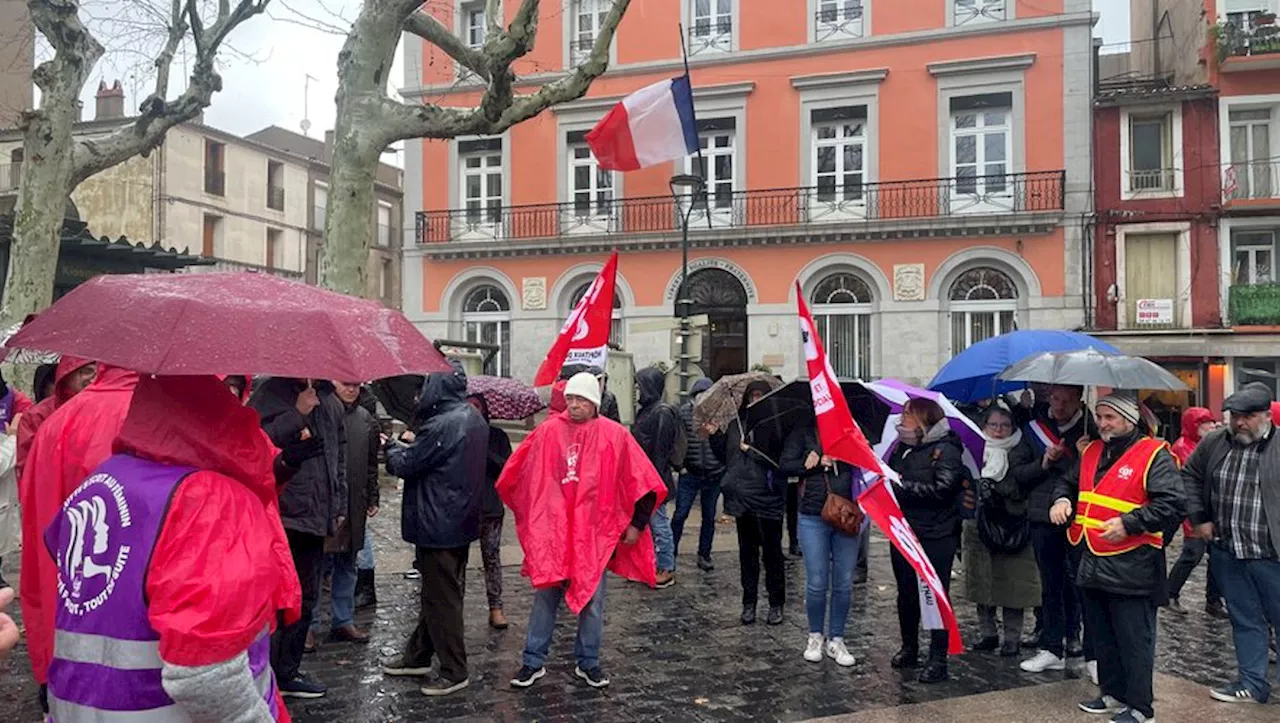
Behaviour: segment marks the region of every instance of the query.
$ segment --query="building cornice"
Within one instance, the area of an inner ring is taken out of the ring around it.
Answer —
[[[801,76],[791,76],[790,81],[792,87],[798,90],[806,90],[821,89],[833,87],[844,87],[850,85],[880,83],[884,81],[889,73],[889,68],[874,69],[854,71],[817,74]]]
[[[1035,52],[1022,54],[943,61],[928,64],[927,69],[933,77],[946,77],[979,73],[988,73],[1004,71],[1019,71],[1027,69],[1033,65],[1037,56]]]
[[[1094,12],[1078,12],[1011,20],[995,23],[983,23],[842,40],[692,56],[687,60],[691,68],[730,66],[745,63],[827,55],[845,51],[911,45],[957,39],[1082,26],[1092,27],[1095,21]],[[617,77],[667,72],[680,73],[684,68],[681,58],[675,58],[612,66],[606,74],[610,77]],[[485,88],[483,82],[458,83],[450,82],[417,87],[400,88],[400,94],[410,100],[430,96],[436,97],[475,92]],[[529,74],[517,80],[517,87],[537,87],[568,75],[569,70]]]
[[[553,106],[552,110],[558,115],[563,114],[573,114],[594,111],[607,110],[623,100],[624,95],[613,95],[588,98],[578,100]],[[704,100],[718,98],[736,98],[748,96],[754,89],[756,84],[752,81],[693,88],[693,100]]]

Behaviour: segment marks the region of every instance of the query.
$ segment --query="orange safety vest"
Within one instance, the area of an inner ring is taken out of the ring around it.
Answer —
[[[1079,545],[1083,537],[1092,553],[1099,556],[1119,555],[1147,544],[1158,549],[1163,547],[1163,533],[1142,533],[1129,536],[1117,544],[1102,539],[1101,530],[1104,522],[1141,507],[1148,501],[1146,490],[1147,474],[1157,453],[1169,445],[1161,440],[1145,437],[1138,441],[1117,460],[1095,487],[1094,481],[1104,446],[1102,441],[1091,441],[1081,457],[1079,491],[1076,514],[1067,535],[1072,545]]]

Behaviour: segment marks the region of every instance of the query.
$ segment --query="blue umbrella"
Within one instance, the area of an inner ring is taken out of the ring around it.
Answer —
[[[929,384],[929,389],[940,392],[952,400],[963,402],[974,402],[1024,388],[1026,382],[997,381],[997,375],[1009,367],[1031,356],[1046,352],[1065,352],[1091,348],[1120,355],[1119,350],[1096,338],[1082,333],[1060,330],[1024,330],[1006,333],[972,345],[954,358],[943,367]]]

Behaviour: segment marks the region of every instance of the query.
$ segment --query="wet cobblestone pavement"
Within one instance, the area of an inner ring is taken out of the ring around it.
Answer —
[[[379,608],[357,614],[357,623],[374,634],[371,645],[323,644],[303,667],[331,689],[326,699],[288,704],[296,722],[468,720],[609,721],[674,720],[682,721],[801,720],[1029,686],[1077,676],[1074,672],[1036,675],[1021,673],[1017,660],[973,652],[951,659],[951,681],[927,687],[890,668],[888,661],[899,645],[887,541],[877,536],[871,546],[871,581],[856,588],[847,641],[859,663],[846,670],[827,660],[816,666],[801,659],[807,633],[803,607],[803,564],[788,563],[788,598],[784,625],[741,627],[736,553],[730,549],[714,553],[715,572],[699,572],[684,554],[676,587],[658,592],[614,578],[609,588],[602,662],[613,683],[606,691],[593,690],[572,676],[574,620],[563,610],[545,677],[528,691],[513,691],[507,682],[519,665],[532,594],[520,575],[513,547],[504,559],[505,607],[512,626],[504,632],[489,630],[478,546],[473,547],[467,582],[467,645],[472,673],[471,688],[443,699],[428,699],[418,692],[421,681],[383,677],[378,661],[396,654],[417,620],[417,583],[401,577],[412,555],[398,539],[398,495],[390,487],[383,492],[388,505],[374,523],[379,557]],[[1181,599],[1192,612],[1184,617],[1161,611],[1157,670],[1206,685],[1224,682],[1235,670],[1229,623],[1202,614],[1204,566],[1198,568]],[[0,664],[0,721],[36,721],[39,717],[23,648]],[[955,603],[968,643],[977,638],[973,607],[964,600],[962,576],[953,583]],[[1044,711],[1043,721],[1080,720],[1068,700],[1060,711]],[[717,550],[732,546],[732,526],[719,526]],[[328,603],[321,603],[321,618],[328,617]],[[510,523],[505,536],[514,544]]]

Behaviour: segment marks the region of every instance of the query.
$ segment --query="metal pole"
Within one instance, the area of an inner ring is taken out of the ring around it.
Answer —
[[[682,405],[688,398],[690,385],[689,380],[690,343],[691,327],[689,316],[690,304],[687,294],[689,237],[689,213],[682,213],[682,266],[680,288],[677,297],[677,304],[679,308],[680,322],[679,326],[681,337],[679,367],[679,397]]]

